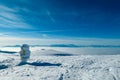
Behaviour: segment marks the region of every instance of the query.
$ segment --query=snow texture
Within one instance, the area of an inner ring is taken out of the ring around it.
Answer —
[[[71,54],[54,50],[49,50],[43,49],[41,50],[33,50],[31,53],[31,57],[28,61],[27,63],[21,64],[20,61],[21,63],[20,57],[18,53],[13,54],[9,54],[1,53],[0,56],[0,80],[120,80],[120,55],[78,55],[78,56]]]

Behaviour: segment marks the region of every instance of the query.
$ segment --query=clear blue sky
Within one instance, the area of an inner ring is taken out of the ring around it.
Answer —
[[[0,36],[9,36],[22,37],[41,38],[62,38],[71,37],[71,38],[75,37],[80,38],[78,37],[87,38],[120,38],[120,1],[118,0],[0,0]]]

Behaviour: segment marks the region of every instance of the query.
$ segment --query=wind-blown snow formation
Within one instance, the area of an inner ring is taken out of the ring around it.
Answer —
[[[120,80],[120,55],[76,55],[64,52],[62,52],[54,50],[50,50],[42,49],[43,50],[38,49],[31,51],[31,57],[29,61],[25,64],[19,65],[20,61],[20,58],[18,53],[13,54],[9,54],[1,53],[0,56],[0,80]]]

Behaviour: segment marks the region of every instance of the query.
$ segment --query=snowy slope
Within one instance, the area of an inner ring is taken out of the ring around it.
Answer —
[[[72,55],[68,53],[54,50],[43,50],[39,49],[39,50],[36,49],[32,51],[31,57],[27,64],[23,65],[18,65],[20,62],[19,54],[0,54],[0,80],[120,80],[120,55]]]

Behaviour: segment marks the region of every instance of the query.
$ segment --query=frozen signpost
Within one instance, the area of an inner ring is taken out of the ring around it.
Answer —
[[[23,44],[21,47],[20,55],[21,61],[21,63],[24,63],[22,64],[27,63],[27,61],[30,57],[30,53],[29,46],[28,44]]]

